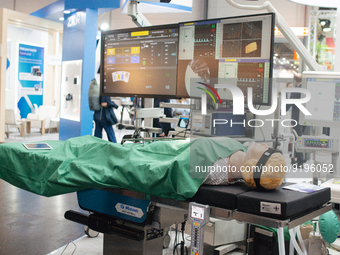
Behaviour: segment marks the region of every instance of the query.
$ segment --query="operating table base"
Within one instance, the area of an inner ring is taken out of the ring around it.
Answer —
[[[146,241],[147,235],[143,241],[137,241],[125,238],[118,235],[112,234],[113,235],[108,234],[104,234],[103,255],[158,255],[162,255],[163,245],[163,236],[150,240]]]

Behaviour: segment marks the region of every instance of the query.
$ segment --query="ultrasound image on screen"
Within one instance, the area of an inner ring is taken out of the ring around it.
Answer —
[[[226,40],[228,41],[223,41],[223,57],[236,57],[234,58],[241,57],[242,55],[242,43],[240,40],[234,41],[236,40]]]
[[[242,39],[252,39],[257,38],[261,39],[262,37],[262,21],[255,21],[253,22],[248,22],[242,23]]]
[[[261,51],[262,29],[262,21],[256,21],[252,22],[248,22],[228,24],[223,24],[223,43],[222,56],[223,58],[242,57],[261,57]],[[257,40],[253,40],[257,38]]]
[[[243,42],[242,40],[242,45],[241,49],[242,49],[241,57],[260,57],[261,55],[261,40],[244,40]]]
[[[223,40],[233,40],[238,39],[238,40],[242,39],[241,34],[242,36],[242,23],[234,23],[232,24],[225,24],[223,27]]]

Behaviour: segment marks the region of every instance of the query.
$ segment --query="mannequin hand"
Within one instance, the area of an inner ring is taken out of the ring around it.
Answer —
[[[103,107],[107,107],[108,104],[106,102],[102,102],[101,105]]]

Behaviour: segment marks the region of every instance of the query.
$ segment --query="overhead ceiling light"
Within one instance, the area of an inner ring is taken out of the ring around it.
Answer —
[[[330,27],[326,28],[327,27],[323,28],[323,32],[328,32],[332,30]]]
[[[107,23],[103,23],[100,27],[101,32],[102,31],[105,31],[109,29],[109,25]]]
[[[72,11],[66,10],[64,10],[64,14],[70,14],[71,12]]]
[[[59,20],[62,21],[64,20],[64,17],[60,17]]]

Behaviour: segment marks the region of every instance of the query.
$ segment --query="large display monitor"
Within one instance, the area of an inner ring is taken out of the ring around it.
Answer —
[[[199,82],[207,84],[213,87],[216,84],[231,84],[237,86],[242,90],[246,100],[248,86],[253,88],[253,104],[258,105],[271,105],[271,87],[273,51],[274,31],[274,13],[265,14],[209,20],[180,23],[179,32],[179,51],[178,60],[177,97],[196,97],[195,88]],[[216,89],[222,100],[232,100],[232,96],[229,90],[223,89]]]
[[[170,25],[147,27],[107,31],[102,33],[101,54],[101,95],[112,96],[127,96],[150,97],[165,97],[174,98],[176,95],[177,58],[178,50],[178,24]]]
[[[311,98],[308,102],[304,104],[305,108],[312,114],[310,115],[305,115],[301,110],[299,117],[299,124],[304,125],[322,127],[335,127],[340,128],[340,73],[332,72],[304,72],[302,75],[302,87],[308,90],[311,94]]]

